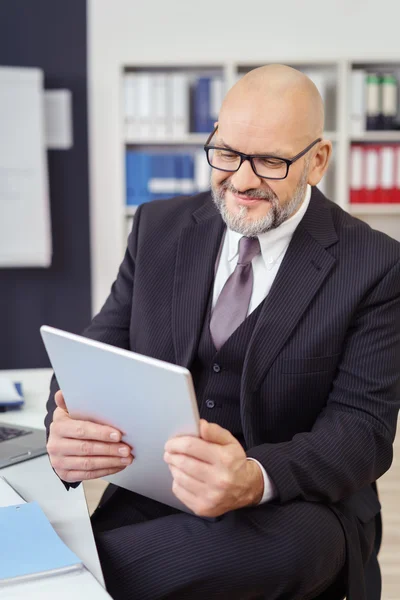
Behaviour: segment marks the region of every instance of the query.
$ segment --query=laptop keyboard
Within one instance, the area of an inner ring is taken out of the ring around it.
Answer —
[[[7,427],[1,426],[0,429],[0,442],[5,441],[7,441],[18,437],[31,433],[31,430],[17,429],[11,427]]]

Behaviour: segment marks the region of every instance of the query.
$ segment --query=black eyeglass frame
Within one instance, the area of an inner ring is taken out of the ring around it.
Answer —
[[[290,166],[308,152],[312,147],[324,138],[318,138],[309,145],[302,151],[290,159],[288,159],[272,155],[250,155],[225,147],[214,146],[208,144],[217,131],[218,127],[216,127],[207,140],[204,146],[204,149],[206,153],[208,164],[213,168],[225,172],[233,173],[238,171],[245,160],[249,160],[253,171],[256,175],[258,177],[271,180],[284,180],[288,175]],[[285,162],[287,167],[286,173],[284,177],[270,177],[259,175],[252,160],[257,158],[267,159],[269,158]],[[237,168],[233,170],[219,168],[212,165],[209,159],[209,150],[230,150],[239,156],[241,160]]]

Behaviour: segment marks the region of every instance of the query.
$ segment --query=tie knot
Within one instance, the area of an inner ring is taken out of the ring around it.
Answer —
[[[258,237],[253,238],[247,237],[242,237],[239,242],[239,254],[238,265],[245,265],[250,263],[254,257],[260,253],[260,245]]]

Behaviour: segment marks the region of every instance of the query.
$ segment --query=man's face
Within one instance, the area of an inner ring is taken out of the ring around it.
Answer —
[[[309,154],[291,165],[287,178],[282,180],[273,180],[260,178],[254,172],[249,161],[244,161],[236,173],[228,173],[212,169],[211,184],[214,201],[219,209],[224,220],[230,228],[244,235],[251,237],[277,227],[295,213],[300,207],[305,197],[308,175]],[[216,134],[210,143],[216,146],[228,146],[232,149],[248,154],[270,154],[284,158],[290,158],[300,152],[310,142],[300,138],[296,140],[296,136],[290,136],[290,124],[280,128],[272,120],[272,126],[260,127],[251,123],[252,119],[240,118],[233,120],[222,117]]]

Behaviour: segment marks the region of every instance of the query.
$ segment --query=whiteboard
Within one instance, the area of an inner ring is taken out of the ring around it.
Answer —
[[[9,267],[49,267],[51,263],[52,250],[47,158],[45,143],[43,75],[41,69],[0,67],[0,268]]]

